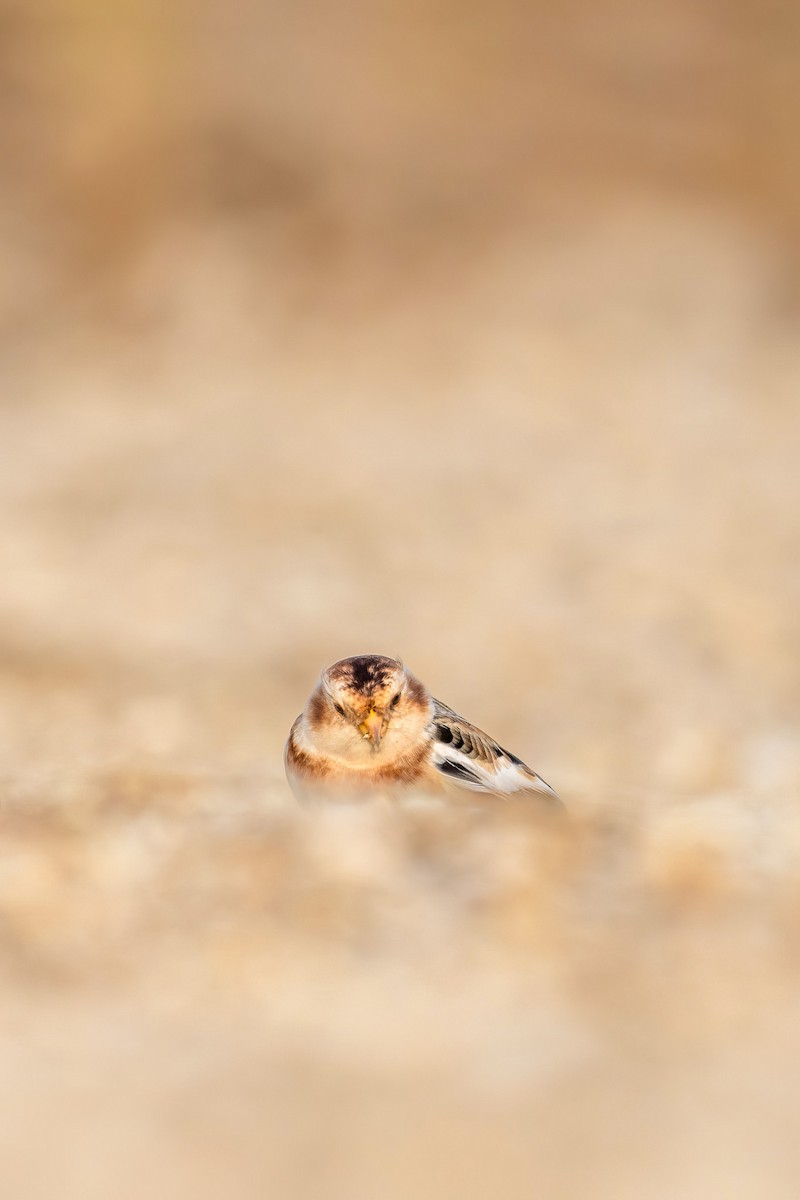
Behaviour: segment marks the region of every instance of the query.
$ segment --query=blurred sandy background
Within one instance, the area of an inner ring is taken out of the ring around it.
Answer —
[[[0,2],[0,767],[3,833],[0,842],[0,1174],[9,1197],[435,1197],[796,1197],[800,1183],[797,1063],[800,639],[800,253],[800,15],[791,3],[411,3],[198,1],[194,3]],[[366,650],[401,655],[441,698],[499,736],[560,789],[576,817],[570,835],[446,814],[297,816],[282,778],[282,740],[323,664]]]

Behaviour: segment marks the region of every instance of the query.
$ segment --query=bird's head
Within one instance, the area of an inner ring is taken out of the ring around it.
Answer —
[[[318,688],[311,700],[309,716],[317,734],[325,737],[331,751],[341,757],[357,759],[378,754],[391,756],[401,753],[404,740],[419,737],[429,718],[431,702],[426,689],[398,660],[378,655],[363,655],[341,660],[323,671]]]

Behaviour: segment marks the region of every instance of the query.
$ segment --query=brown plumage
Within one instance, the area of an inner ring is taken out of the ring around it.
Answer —
[[[299,799],[328,798],[358,799],[383,794],[395,798],[405,792],[418,792],[458,799],[534,797],[560,808],[557,794],[537,774],[488,735],[431,696],[425,687],[401,662],[376,654],[343,659],[324,671],[302,714],[294,722],[286,745],[285,762],[289,784]]]

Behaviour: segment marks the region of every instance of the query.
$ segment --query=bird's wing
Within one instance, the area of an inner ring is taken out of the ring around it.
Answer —
[[[454,783],[470,790],[507,798],[537,794],[560,806],[561,802],[556,792],[518,757],[503,748],[488,735],[464,719],[435,698],[431,731],[433,742],[432,762],[435,769]]]

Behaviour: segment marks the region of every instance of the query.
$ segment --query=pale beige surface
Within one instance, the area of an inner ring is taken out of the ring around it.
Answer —
[[[800,38],[794,6],[630,5],[234,5],[12,4],[2,3],[0,255],[0,798],[0,1179],[4,1195],[29,1198],[405,1197],[795,1198],[800,1182],[797,1007],[800,564],[797,74]],[[440,812],[297,814],[282,777],[281,745],[322,664],[364,650],[400,654],[440,698],[489,730],[562,791],[575,817],[566,832]]]

